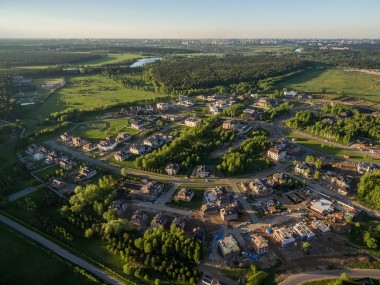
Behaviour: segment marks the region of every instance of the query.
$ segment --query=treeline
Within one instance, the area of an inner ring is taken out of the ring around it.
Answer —
[[[296,113],[296,115],[285,122],[287,126],[293,129],[301,130],[309,134],[340,143],[348,144],[359,137],[362,137],[377,141],[380,140],[380,117],[375,117],[370,114],[362,113],[358,110],[344,105],[338,104],[331,106],[329,104],[325,104],[318,119],[311,111],[303,111]]]
[[[166,145],[161,148],[150,153],[139,157],[135,160],[136,167],[146,170],[156,169],[167,166],[165,165],[172,162],[181,164],[182,168],[187,168],[191,165],[201,163],[203,158],[209,154],[212,151],[226,142],[231,141],[235,138],[233,131],[229,130],[224,130],[219,127],[220,123],[220,119],[214,116],[207,119],[200,125],[185,131],[168,146]]]
[[[8,79],[4,76],[0,76],[0,119],[15,119],[19,113],[20,107],[17,103],[16,100],[11,97],[9,90]]]
[[[267,149],[271,146],[271,142],[267,139],[267,133],[261,130],[259,130],[252,133],[252,137],[245,140],[237,150],[230,149],[228,154],[223,155],[221,163],[217,165],[217,169],[222,172],[229,175],[233,175],[242,174],[253,168],[264,169],[269,167],[270,162],[261,158],[263,151]]]
[[[0,66],[5,67],[17,66],[30,65],[48,65],[57,64],[72,63],[76,63],[89,60],[101,58],[102,56],[101,54],[91,53],[83,53],[61,52],[42,52],[32,51],[30,52],[26,51],[20,52],[10,51],[4,52],[0,52]]]
[[[288,102],[285,102],[285,103],[265,111],[261,115],[261,119],[267,121],[271,122],[272,121],[276,118],[280,116],[289,112],[293,106],[293,104]]]
[[[278,75],[302,68],[306,67],[309,63],[296,59],[292,59],[280,57],[258,56],[237,56],[228,56],[221,58],[204,56],[187,59],[176,59],[169,61],[165,61],[157,62],[149,71],[153,81],[156,86],[167,91],[203,88],[211,88],[217,86],[228,86],[232,84],[237,84],[241,82],[250,82],[272,76]]]

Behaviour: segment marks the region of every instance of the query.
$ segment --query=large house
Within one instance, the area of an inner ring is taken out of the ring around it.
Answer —
[[[147,213],[144,211],[140,209],[136,210],[131,218],[131,222],[135,225],[137,226],[141,226],[147,221],[148,217]]]
[[[77,178],[81,181],[88,179],[96,175],[97,173],[98,172],[94,169],[89,168],[91,167],[85,167],[81,169],[80,168],[79,173]]]
[[[145,128],[145,126],[143,122],[139,120],[131,120],[130,123],[131,123],[131,127],[132,129],[141,130]]]
[[[190,127],[194,127],[199,125],[201,123],[201,119],[191,117],[185,120],[185,125]]]
[[[294,171],[297,173],[302,175],[303,176],[308,177],[310,171],[310,167],[305,163],[303,162],[301,163],[297,163],[295,166]]]
[[[127,150],[122,150],[124,151],[120,151],[115,154],[114,157],[117,161],[123,161],[129,158],[131,153]]]
[[[281,227],[283,228],[278,228],[274,230],[274,236],[276,240],[280,242],[282,246],[286,246],[287,245],[295,242],[295,240],[292,234],[291,230],[285,227]]]
[[[98,149],[98,145],[93,143],[88,143],[84,145],[83,144],[82,149],[83,151],[88,152]]]
[[[313,227],[319,230],[320,233],[324,235],[325,234],[329,233],[331,231],[329,226],[327,225],[326,224],[324,221],[320,220],[314,220],[312,223]]]
[[[284,91],[283,96],[284,94],[284,98],[285,97],[295,98],[297,96],[297,92],[295,91]]]
[[[270,148],[267,153],[268,157],[276,161],[279,161],[285,159],[286,153],[286,151],[285,150],[280,148],[274,147],[275,148]]]
[[[116,148],[117,144],[116,140],[114,139],[106,139],[108,140],[103,140],[99,142],[97,146],[100,151],[110,151]]]
[[[119,133],[116,138],[117,145],[118,144],[120,144],[128,142],[130,140],[132,136],[130,134],[126,133]]]
[[[157,103],[156,106],[158,110],[160,110],[165,111],[170,109],[172,105],[171,104],[162,102],[163,103]]]
[[[109,209],[113,209],[116,210],[117,214],[120,215],[125,211],[127,207],[127,203],[124,202],[119,200],[115,200],[110,204]]]
[[[139,145],[135,144],[135,145],[130,146],[129,150],[132,154],[139,155],[147,153],[150,149],[150,148],[144,145]]]
[[[238,244],[236,240],[231,233],[229,235],[223,238],[218,241],[219,245],[219,249],[220,248],[223,255],[224,256],[226,256],[235,253],[240,253],[240,249]]]
[[[223,122],[222,128],[225,129],[231,130],[235,131],[239,129],[240,125],[239,121],[235,120],[227,120]]]
[[[303,222],[302,222],[295,224],[293,228],[294,232],[298,235],[299,239],[303,240],[304,239],[311,239],[315,237],[315,236],[314,232],[309,229]]]
[[[330,201],[324,198],[320,198],[319,200],[316,200],[310,203],[310,209],[322,215],[330,214],[334,212],[335,208],[333,205],[333,202]]]
[[[207,169],[205,165],[199,165],[201,166],[197,166],[194,172],[194,175],[192,176],[204,178],[209,176],[209,171],[207,171]]]
[[[87,140],[84,139],[79,137],[74,137],[73,136],[72,141],[73,146],[77,147],[81,147],[86,144],[88,143]]]
[[[373,171],[373,170],[378,168],[377,164],[372,163],[368,162],[360,162],[356,165],[358,173],[362,174],[365,173],[369,173]]]
[[[276,102],[272,99],[268,98],[260,98],[255,104],[255,106],[264,109],[270,109],[276,106]]]
[[[167,216],[164,214],[160,212],[154,217],[151,223],[151,227],[153,228],[164,227],[167,222]]]
[[[190,202],[194,196],[194,190],[190,188],[184,187],[182,187],[179,191],[177,195],[177,200],[180,201]]]
[[[268,241],[263,237],[259,235],[255,234],[253,235],[252,236],[252,240],[251,238],[252,245],[257,254],[263,254],[267,252],[268,252]]]
[[[230,207],[223,208],[220,210],[220,214],[223,220],[223,221],[227,221],[234,220],[238,219],[238,212],[237,208],[233,206],[228,206]]]
[[[271,193],[272,193],[272,188],[268,185],[264,179],[257,179],[257,178],[248,184],[249,189],[255,194],[258,195],[267,195]]]
[[[71,159],[67,157],[62,157],[59,162],[59,166],[62,168],[66,169],[71,167],[75,165],[75,161],[74,161]]]
[[[179,172],[180,168],[179,164],[173,163],[168,165],[167,165],[165,169],[166,173],[169,175],[175,175]]]
[[[149,182],[149,183],[142,185],[140,189],[132,189],[129,193],[130,197],[145,201],[154,201],[160,194],[164,188],[164,185],[160,183],[156,182]]]
[[[66,132],[61,135],[60,136],[60,140],[63,142],[68,142],[72,140],[72,135],[70,133]]]
[[[171,227],[173,227],[183,230],[185,226],[186,220],[186,218],[182,216],[180,217],[176,217],[173,221],[171,225]]]

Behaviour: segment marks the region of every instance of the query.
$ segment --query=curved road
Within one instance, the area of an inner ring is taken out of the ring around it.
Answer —
[[[290,277],[278,284],[281,285],[289,285],[302,284],[306,282],[318,280],[329,279],[333,279],[339,277],[343,272],[347,273],[351,277],[358,278],[362,278],[369,277],[379,279],[380,277],[380,270],[374,269],[350,269],[348,270],[342,270],[320,271],[303,273],[291,275]]]
[[[22,226],[10,219],[0,214],[0,221],[19,232],[47,248],[65,259],[83,268],[92,274],[96,276],[107,283],[107,284],[111,284],[124,285],[125,283],[119,280],[105,272],[96,267],[88,262],[72,254],[66,250],[54,243],[33,231],[26,228]]]

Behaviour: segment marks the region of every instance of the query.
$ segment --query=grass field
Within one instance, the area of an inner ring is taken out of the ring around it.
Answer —
[[[113,119],[101,122],[95,122],[81,125],[73,131],[73,134],[80,137],[85,138],[91,141],[98,141],[107,137],[112,138],[116,137],[118,133],[123,132],[128,133],[132,135],[136,134],[140,131],[127,127],[129,124],[128,120],[124,119]]]
[[[88,284],[97,284],[83,276],[61,260],[58,256],[43,249],[38,245],[26,238],[10,229],[2,224],[0,224],[0,229],[1,233],[0,238],[1,256],[0,269],[0,284],[11,284],[15,285],[28,284],[59,284],[63,285]]]
[[[164,94],[160,94],[152,92],[137,90],[127,89],[111,79],[100,75],[94,75],[92,76],[77,76],[68,78],[66,86],[62,88],[48,98],[43,104],[33,111],[30,117],[35,117],[38,119],[46,117],[53,112],[58,112],[70,108],[86,110],[98,107],[108,107],[114,105],[140,100],[151,99],[167,96]]]
[[[347,72],[337,69],[330,69],[328,70],[309,70],[287,79],[278,83],[277,87],[281,89],[284,88],[294,89],[303,92],[321,92],[322,88],[326,89],[326,93],[344,93],[342,94],[358,97],[372,101],[380,102],[380,76],[367,74],[356,72]]]
[[[294,138],[296,139],[296,143],[300,145],[325,154],[338,156],[343,158],[347,154],[351,159],[355,160],[362,161],[376,162],[377,160],[370,157],[368,157],[364,158],[364,154],[363,152],[363,156],[358,155],[357,152],[346,150],[336,147],[332,145],[328,142],[323,143],[319,141],[307,138],[301,135],[291,131],[284,132],[284,134],[289,138]]]

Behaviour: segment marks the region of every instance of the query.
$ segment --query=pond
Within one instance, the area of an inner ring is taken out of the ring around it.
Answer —
[[[157,57],[154,57],[150,58],[143,58],[138,60],[129,66],[133,68],[134,67],[141,67],[146,64],[152,63],[156,61],[160,60],[162,59]]]

